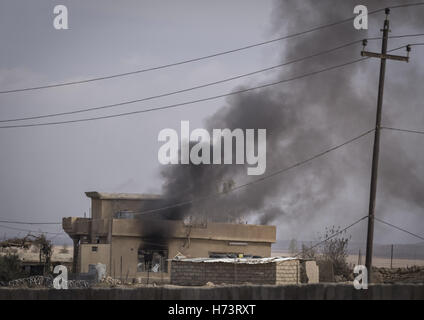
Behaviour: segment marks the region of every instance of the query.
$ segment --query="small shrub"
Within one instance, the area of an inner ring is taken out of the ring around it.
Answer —
[[[21,263],[18,256],[13,254],[7,254],[9,255],[0,256],[0,281],[4,282],[8,282],[9,281],[27,276],[28,275],[24,272],[23,272]]]
[[[309,259],[316,260],[317,258],[317,250],[312,245],[308,246],[303,243],[302,242],[301,254],[301,258],[304,259]]]
[[[337,235],[330,239],[326,241],[323,245],[322,254],[324,259],[329,261],[333,264],[334,276],[341,276],[347,279],[351,276],[352,272],[347,262],[348,250],[348,243],[351,237],[346,236],[346,231],[342,232],[340,227],[331,226],[333,227],[327,227],[323,238],[326,239],[333,235],[337,233]]]

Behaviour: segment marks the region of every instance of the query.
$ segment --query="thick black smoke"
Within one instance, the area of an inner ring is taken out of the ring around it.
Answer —
[[[332,146],[341,143],[374,127],[379,65],[378,60],[371,60],[274,87],[231,97],[222,108],[205,122],[206,129],[267,128],[267,168],[265,175],[303,160]],[[372,134],[344,148],[306,165],[284,174],[219,197],[207,198],[168,212],[166,217],[177,219],[189,216],[196,216],[219,221],[233,221],[251,216],[257,217],[259,223],[271,223],[279,219],[287,224],[296,223],[300,225],[323,215],[338,217],[342,221],[350,221],[367,213],[372,141]],[[384,215],[386,204],[390,204],[390,210],[399,211],[403,202],[413,212],[422,211],[424,203],[424,189],[423,150],[417,150],[411,146],[417,142],[416,138],[409,138],[388,132],[383,138],[378,203],[377,209]],[[247,176],[245,165],[169,165],[162,171],[164,193],[171,204],[201,198],[252,180],[257,177]],[[367,5],[369,10],[403,3],[403,1],[301,0],[277,1],[272,18],[275,34],[290,34],[344,19],[353,15],[353,7],[358,4]],[[417,70],[420,51],[416,51],[415,68],[400,62],[388,63],[388,68],[383,121],[392,125],[400,118],[403,126],[417,127],[424,117],[424,110],[418,108],[418,95],[422,95],[423,72]],[[329,28],[286,41],[281,55],[283,61],[291,60],[363,38],[379,36],[385,15],[381,13],[369,16],[369,31],[356,31],[351,22]],[[340,50],[284,68],[277,76],[280,80],[360,58],[361,44]],[[416,32],[424,28],[423,9],[393,9],[391,16],[393,35]],[[400,103],[409,104],[408,115],[398,115]],[[380,41],[370,41],[369,50],[380,50]],[[390,41],[395,47],[408,42]]]

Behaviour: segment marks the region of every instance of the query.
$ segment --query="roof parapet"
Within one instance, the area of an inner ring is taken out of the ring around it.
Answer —
[[[161,195],[155,194],[147,194],[125,193],[108,193],[93,191],[89,191],[91,192],[85,192],[86,196],[92,199],[109,200],[159,200],[163,199]]]

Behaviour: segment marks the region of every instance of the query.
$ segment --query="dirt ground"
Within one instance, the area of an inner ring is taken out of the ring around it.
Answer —
[[[393,268],[398,268],[416,266],[424,266],[424,260],[414,259],[416,260],[410,259],[393,259],[393,265],[392,263]],[[377,267],[383,267],[390,268],[391,264],[391,263],[390,259],[386,258],[373,257],[373,265]],[[356,255],[349,255],[347,260],[349,261],[347,262],[354,264],[358,264],[358,256]],[[365,262],[365,258],[363,255],[362,260],[363,265]]]
[[[0,248],[0,255],[4,255],[8,253],[12,253],[17,254],[22,261],[29,262],[39,262],[39,252],[37,248],[32,247],[28,249],[17,248],[11,247],[13,248]],[[66,248],[60,245],[53,246],[52,262],[72,262],[73,254],[73,249],[69,246]]]
[[[393,259],[393,268],[399,268],[415,266],[424,266],[424,260],[414,259]],[[390,259],[385,258],[373,257],[373,265],[377,267],[383,267],[390,268]],[[347,259],[348,263],[355,265],[359,264],[358,263],[358,255],[349,255]],[[286,252],[273,251],[271,256],[291,256]],[[365,264],[365,256],[362,256],[362,264]]]

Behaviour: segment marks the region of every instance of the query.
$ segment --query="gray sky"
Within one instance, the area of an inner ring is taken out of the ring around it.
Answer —
[[[0,4],[0,90],[75,80],[130,71],[210,54],[270,39],[287,33],[294,21],[307,29],[317,25],[303,16],[299,8],[286,11],[282,20],[276,0],[194,1],[118,1],[106,0],[43,1],[3,0]],[[0,130],[0,218],[29,221],[60,221],[63,216],[82,216],[89,210],[89,201],[83,194],[87,191],[160,193],[162,181],[159,174],[157,133],[164,128],[179,128],[180,120],[189,120],[192,127],[203,125],[203,120],[215,113],[226,103],[222,99],[176,109],[98,121],[55,126]],[[66,111],[140,98],[214,81],[280,63],[284,53],[290,52],[292,43],[300,40],[290,40],[194,63],[122,78],[60,88],[0,95],[0,119]],[[351,170],[358,170],[340,192],[337,202],[327,210],[312,213],[306,221],[289,226],[283,218],[276,221],[281,239],[293,238],[310,239],[325,226],[334,223],[344,226],[354,220],[338,219],[337,211],[346,206],[359,204],[357,209],[365,211],[368,204],[369,168],[351,164]],[[60,118],[69,119],[137,110],[224,93],[241,84],[258,83],[277,76],[274,71],[265,74],[179,95],[102,111]],[[421,85],[413,84],[410,93],[388,96],[390,102],[400,108],[387,108],[386,116],[400,128],[423,129],[424,110],[415,103],[405,103],[404,97],[423,97]],[[390,211],[386,219],[399,223],[407,229],[422,234],[423,220],[422,207],[400,206],[397,201],[398,209]],[[389,63],[389,75],[403,81],[419,66],[423,67],[423,48],[413,52],[415,65],[397,65]],[[56,30],[52,27],[54,4],[63,4],[68,7],[70,30]],[[412,238],[380,226],[376,230],[376,242],[418,242]],[[353,82],[352,90],[366,90],[370,86],[376,87],[378,63],[370,66],[375,76],[364,80],[358,73]],[[407,153],[423,150],[424,142],[422,137],[402,135],[401,139],[408,141]],[[377,35],[382,19],[382,15],[370,18],[370,34]],[[402,26],[393,34],[424,32]],[[363,223],[355,232],[360,242],[367,226]],[[42,226],[43,230],[55,232],[60,230],[60,226]],[[8,231],[0,227],[0,234],[16,235],[18,231]],[[333,155],[328,165],[336,165],[341,158]],[[391,136],[400,134],[390,132],[383,139],[383,145]],[[329,146],[316,141],[319,151]],[[422,177],[424,168],[420,165],[417,174]],[[374,114],[375,105],[371,105],[370,114]],[[362,119],[371,124],[374,119]],[[391,81],[387,90],[395,86]],[[423,152],[415,154],[422,159]],[[402,208],[402,218],[397,217]],[[351,11],[342,14],[349,17]],[[326,48],[324,44],[317,51]],[[295,174],[302,174],[301,168]]]

